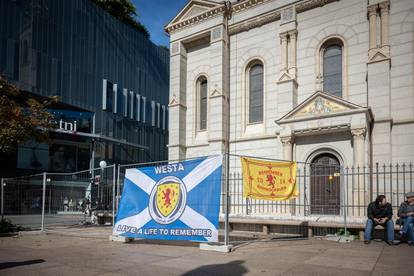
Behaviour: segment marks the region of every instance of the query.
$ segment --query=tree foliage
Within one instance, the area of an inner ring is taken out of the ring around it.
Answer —
[[[40,102],[31,96],[26,92],[18,88],[7,81],[4,76],[0,76],[0,152],[8,152],[13,150],[17,145],[25,142],[31,139],[41,143],[48,139],[48,130],[55,127],[53,115],[46,110],[46,107],[53,102],[57,101],[57,97],[52,97]]]
[[[122,21],[130,25],[143,33],[145,37],[149,38],[149,33],[145,26],[140,23],[140,22],[136,20],[137,14],[136,8],[133,3],[129,0],[93,0],[96,4],[108,12],[113,16]]]

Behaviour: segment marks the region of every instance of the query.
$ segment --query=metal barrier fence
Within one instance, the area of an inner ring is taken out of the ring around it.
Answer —
[[[300,196],[294,199],[286,201],[271,201],[243,198],[243,179],[239,160],[240,156],[233,155],[231,159],[230,174],[229,178],[231,205],[230,213],[234,215],[249,216],[264,216],[278,218],[300,219],[304,217],[316,217],[336,221],[345,216],[358,222],[366,215],[367,207],[370,202],[374,201],[377,196],[382,194],[386,196],[388,202],[392,204],[395,216],[400,205],[405,199],[405,194],[413,190],[413,163],[406,164],[382,165],[377,164],[372,167],[342,167],[338,165],[322,164],[297,163],[297,175],[296,180]],[[257,158],[259,159],[272,161],[272,159]]]
[[[272,201],[252,199],[243,197],[243,180],[241,168],[240,155],[228,155],[229,161],[229,175],[227,180],[224,167],[223,171],[221,195],[221,220],[225,222],[226,214],[233,218],[248,218],[272,220],[279,219],[284,220],[309,221],[314,220],[341,223],[346,227],[346,222],[363,222],[368,204],[379,194],[384,194],[393,207],[395,216],[400,203],[404,201],[406,192],[413,191],[413,164],[375,165],[371,167],[342,167],[332,157],[326,156],[311,164],[302,162],[297,162],[297,175],[296,180],[299,192],[299,197],[284,201]],[[35,229],[44,229],[48,227],[70,226],[91,223],[98,218],[91,213],[100,213],[113,220],[119,205],[119,200],[122,194],[126,169],[169,164],[185,160],[167,160],[162,161],[113,166],[72,173],[46,173],[22,177],[2,179],[1,202],[1,213],[16,224]],[[250,156],[253,158],[271,161],[284,161],[280,160]],[[226,200],[227,182],[229,206],[226,213]],[[248,229],[252,230],[257,226],[249,226]],[[298,229],[301,234],[303,229]]]
[[[42,208],[44,174],[35,174],[37,175],[26,176],[7,179],[2,179],[1,200],[1,212],[2,216],[12,220],[13,223],[26,228],[40,229],[42,225]]]
[[[21,177],[2,179],[1,208],[2,217],[10,219],[12,223],[29,229],[39,229],[44,230],[48,227],[63,227],[90,224],[104,216],[109,217],[111,224],[114,216],[114,205],[116,173],[116,165],[106,167],[70,173],[45,173]]]

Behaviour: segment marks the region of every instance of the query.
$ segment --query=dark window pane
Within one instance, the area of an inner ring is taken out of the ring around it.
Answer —
[[[339,44],[336,44],[329,46],[325,49],[323,57],[323,78],[324,88],[323,86],[324,91],[340,97],[342,96],[342,48]]]
[[[107,82],[106,102],[106,109],[108,112],[112,112],[113,108],[113,84],[109,82]]]
[[[251,67],[249,73],[249,123],[259,122],[263,121],[263,67],[260,63]]]
[[[200,115],[199,113],[200,119],[200,130],[205,130],[207,125],[207,80],[202,80],[200,83],[199,81],[200,100]]]

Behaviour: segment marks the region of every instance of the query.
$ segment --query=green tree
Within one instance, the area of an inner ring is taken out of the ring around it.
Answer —
[[[30,139],[39,142],[45,142],[48,138],[50,128],[55,128],[55,124],[53,122],[54,116],[45,109],[51,104],[51,103],[57,101],[57,97],[51,97],[41,102],[37,100],[24,91],[13,85],[5,79],[5,77],[0,75],[0,152],[9,152],[15,149],[18,144],[24,143]]]
[[[143,33],[145,37],[149,38],[149,33],[145,26],[140,23],[136,18],[138,16],[135,5],[129,0],[93,0],[94,3],[108,12],[113,16],[122,21],[130,25]]]

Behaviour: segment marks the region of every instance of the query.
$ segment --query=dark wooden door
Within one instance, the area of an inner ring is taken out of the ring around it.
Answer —
[[[314,159],[311,166],[311,187],[310,191],[311,195],[310,201],[311,205],[311,214],[330,215],[340,215],[340,179],[339,175],[340,169],[340,164],[337,158],[331,154],[321,154]]]

